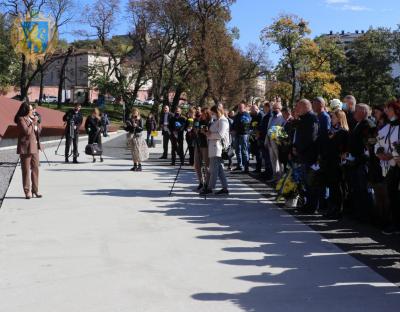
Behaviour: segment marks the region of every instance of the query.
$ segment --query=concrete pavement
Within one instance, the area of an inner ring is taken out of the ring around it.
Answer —
[[[168,194],[176,169],[159,163],[154,157],[146,163],[142,173],[129,172],[131,165],[129,153],[124,147],[124,134],[105,144],[105,162],[92,164],[87,156],[80,157],[87,162],[78,165],[57,163],[61,160],[50,148],[46,154],[51,158],[52,166],[43,163],[41,169],[41,188],[44,198],[27,201],[22,196],[20,168],[17,169],[0,212],[0,311],[13,312],[63,312],[202,311],[263,311],[398,311],[400,304],[400,289],[293,217],[275,206],[255,191],[238,180],[229,180],[232,195],[225,198],[199,198],[192,190],[196,183],[192,170],[183,170],[179,178],[173,198]]]

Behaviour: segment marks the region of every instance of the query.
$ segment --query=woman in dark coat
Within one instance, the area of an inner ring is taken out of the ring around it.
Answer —
[[[146,125],[147,137],[146,141],[148,146],[151,147],[155,147],[154,142],[154,138],[152,134],[153,132],[157,130],[157,123],[153,114],[151,112],[148,116],[148,117],[146,120]]]
[[[100,112],[98,108],[94,108],[91,115],[86,119],[85,126],[86,133],[88,134],[88,144],[98,144],[98,145],[101,150],[102,142],[101,135],[102,125]],[[93,154],[93,162],[96,162],[96,158]],[[100,154],[100,161],[103,162],[103,158]]]
[[[338,217],[341,215],[342,211],[344,196],[344,192],[342,166],[342,160],[347,150],[347,146],[349,133],[349,127],[347,121],[346,114],[341,110],[336,110],[331,115],[332,127],[329,134],[329,140],[326,145],[328,150],[327,152],[326,167],[326,177],[325,177],[329,190],[328,207],[327,216],[332,217]]]

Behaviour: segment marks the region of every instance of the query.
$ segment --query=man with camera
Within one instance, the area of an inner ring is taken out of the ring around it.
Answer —
[[[83,121],[82,113],[80,112],[81,108],[81,105],[77,103],[74,108],[67,111],[65,115],[63,116],[63,120],[66,126],[65,129],[65,136],[66,140],[65,149],[65,162],[68,163],[69,161],[69,154],[71,142],[73,146],[72,150],[73,158],[73,163],[78,163],[77,159],[79,155],[78,150],[79,133],[79,129]]]
[[[172,145],[172,150],[171,152],[172,156],[172,160],[171,165],[175,166],[176,158],[176,154],[178,154],[180,161],[183,166],[184,162],[184,153],[183,149],[184,135],[185,126],[186,122],[186,118],[181,115],[181,108],[177,107],[175,111],[175,115],[171,118],[168,126],[170,133],[170,137]]]

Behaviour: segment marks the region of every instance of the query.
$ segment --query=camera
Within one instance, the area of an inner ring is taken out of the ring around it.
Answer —
[[[381,154],[385,153],[385,151],[384,147],[379,147],[376,152],[376,154]]]

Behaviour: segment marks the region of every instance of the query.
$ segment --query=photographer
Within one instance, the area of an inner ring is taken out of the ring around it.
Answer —
[[[101,122],[100,112],[98,108],[94,108],[91,115],[86,120],[85,125],[85,129],[88,135],[88,144],[97,144],[101,148],[102,143],[101,138],[102,123]],[[96,162],[96,158],[93,154],[93,162]],[[100,161],[103,162],[103,159],[101,155],[100,157]]]
[[[194,123],[195,138],[194,143],[195,148],[194,153],[194,167],[199,181],[199,185],[197,189],[199,191],[203,189],[204,186],[206,189],[209,181],[209,164],[208,149],[207,134],[211,121],[211,114],[209,108],[201,108],[201,115],[198,114]],[[205,168],[205,175],[204,177],[202,171],[203,165]]]
[[[185,126],[186,122],[186,118],[181,115],[181,108],[177,107],[175,111],[175,115],[171,118],[168,126],[170,133],[170,137],[172,145],[172,160],[171,165],[174,166],[176,161],[176,154],[178,154],[180,161],[183,166],[184,162],[184,153],[183,149],[184,135]]]
[[[78,150],[79,133],[79,129],[83,121],[83,118],[81,112],[80,113],[81,105],[76,103],[74,109],[69,109],[63,117],[63,122],[64,120],[66,126],[65,129],[65,136],[66,140],[65,147],[65,162],[68,163],[69,161],[69,154],[71,143],[72,141],[73,149],[73,163],[78,163],[77,159],[79,155]]]
[[[129,144],[131,148],[132,158],[134,165],[130,170],[133,171],[142,171],[142,161],[147,160],[149,156],[148,146],[142,135],[144,128],[144,124],[139,111],[136,107],[132,109],[131,117],[126,122],[125,130],[129,132],[130,136],[129,140]]]
[[[187,117],[185,126],[186,136],[185,135],[187,145],[189,150],[189,165],[192,166],[194,165],[194,136],[195,138],[194,126],[195,110],[194,108],[190,108],[187,114]]]

